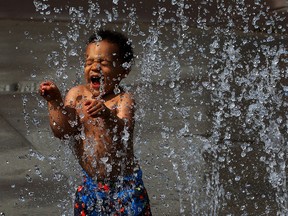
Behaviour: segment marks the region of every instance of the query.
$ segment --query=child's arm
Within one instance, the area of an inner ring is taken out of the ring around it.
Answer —
[[[55,136],[56,137],[62,139],[74,134],[78,132],[77,127],[77,117],[75,108],[64,103],[60,92],[56,85],[52,82],[51,81],[47,81],[40,84],[40,86],[39,91],[41,95],[48,103],[49,116],[50,122],[50,126]],[[67,94],[66,98],[74,97],[73,96],[73,92],[72,94],[71,92]],[[67,99],[64,101],[68,101]]]

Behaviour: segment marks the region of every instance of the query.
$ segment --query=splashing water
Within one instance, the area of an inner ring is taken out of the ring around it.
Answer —
[[[135,137],[134,142],[136,154],[143,166],[146,186],[151,200],[152,210],[156,215],[247,215],[251,214],[266,215],[287,215],[288,209],[286,178],[287,138],[287,71],[287,51],[285,45],[287,38],[281,34],[284,28],[277,25],[281,17],[271,14],[258,0],[254,3],[261,8],[250,18],[251,9],[241,1],[234,5],[228,5],[223,1],[202,1],[196,9],[190,2],[182,0],[167,2],[159,0],[155,6],[149,8],[149,20],[144,21],[139,18],[143,3],[113,0],[111,7],[100,4],[100,1],[88,1],[87,6],[68,5],[58,8],[47,0],[34,0],[35,10],[43,16],[43,22],[57,22],[49,37],[58,47],[47,54],[46,62],[53,73],[52,78],[59,83],[63,93],[72,86],[82,81],[83,54],[85,47],[84,41],[93,32],[101,27],[115,29],[126,33],[135,47],[136,55],[135,65],[123,85],[134,93],[137,103]],[[67,182],[64,187],[69,187],[68,194],[72,199],[60,197],[56,205],[61,206],[61,213],[69,215],[73,194],[73,188],[77,183],[74,177],[80,168],[72,162],[72,154],[69,147],[55,147],[55,151],[46,157],[31,150],[30,157],[34,157],[39,161],[49,161],[54,175],[46,178],[43,166],[35,165],[34,170],[35,177],[26,174],[26,180],[30,183],[39,177],[43,181]],[[38,108],[30,113],[27,108],[28,96],[22,97],[24,121],[30,134],[33,127],[39,129],[42,123],[37,115],[45,109],[45,103],[36,97]],[[62,13],[67,15],[68,19],[63,26],[57,20]],[[102,163],[110,170],[111,166],[108,162],[108,158],[101,158]],[[39,79],[45,75],[33,72],[32,79]],[[209,16],[215,5],[217,9],[215,16]],[[49,136],[45,138],[54,145],[55,139]],[[21,193],[19,200],[25,202],[25,196]],[[128,133],[124,133],[123,140],[127,140]],[[241,29],[235,28],[241,20]],[[265,28],[260,23],[265,19]],[[32,190],[29,196],[36,197]],[[194,19],[192,14],[198,14]],[[58,191],[63,190],[60,185]]]

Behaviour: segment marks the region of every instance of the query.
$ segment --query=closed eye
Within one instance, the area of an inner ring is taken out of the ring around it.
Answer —
[[[85,64],[85,66],[91,66],[92,65],[94,61],[92,60],[87,60]]]
[[[113,65],[113,62],[105,59],[102,60],[100,59],[96,60],[86,60],[85,66],[91,66],[94,62],[101,65],[102,66],[109,66]]]
[[[104,66],[108,66],[110,63],[110,62],[106,60],[103,60],[99,63]]]

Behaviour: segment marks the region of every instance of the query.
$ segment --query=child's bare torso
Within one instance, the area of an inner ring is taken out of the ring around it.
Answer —
[[[115,180],[120,176],[132,174],[134,167],[134,158],[132,136],[133,131],[129,131],[131,134],[129,139],[124,143],[120,132],[116,132],[116,128],[111,128],[111,124],[101,117],[92,118],[86,114],[85,101],[93,99],[96,100],[88,89],[81,85],[77,94],[74,99],[74,103],[77,115],[80,123],[79,130],[79,134],[75,135],[77,142],[74,148],[75,153],[82,167],[90,176],[95,177],[99,180],[109,179],[110,180]],[[113,114],[117,115],[118,109],[117,110],[118,104],[121,100],[121,96],[126,93],[122,93],[115,95],[113,94],[105,96],[105,106],[111,110]]]

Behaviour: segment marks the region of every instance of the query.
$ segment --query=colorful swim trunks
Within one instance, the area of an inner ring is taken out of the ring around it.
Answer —
[[[75,216],[111,216],[109,215],[118,216],[141,216],[148,216],[152,215],[151,213],[149,200],[148,195],[143,183],[142,176],[142,172],[139,168],[133,175],[124,177],[123,179],[116,182],[111,183],[97,182],[85,173],[84,174],[84,180],[82,185],[77,188],[75,200],[74,213]]]

